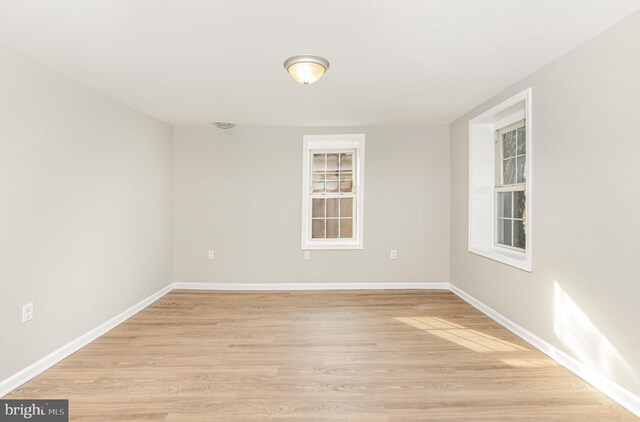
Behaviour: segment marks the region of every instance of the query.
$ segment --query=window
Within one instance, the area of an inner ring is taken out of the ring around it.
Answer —
[[[497,201],[496,208],[496,226],[495,243],[500,246],[520,250],[526,250],[526,236],[525,232],[526,216],[526,195],[525,191],[526,171],[526,130],[525,121],[521,120],[515,124],[503,128],[496,131],[496,159],[497,163],[495,197]]]
[[[474,118],[469,121],[469,226],[468,251],[528,271],[532,270],[532,159],[532,128],[531,89],[527,89]]]
[[[353,227],[355,200],[355,193],[353,175],[353,157],[356,151],[347,151],[343,152],[337,151],[330,152],[311,150],[312,160],[312,184],[311,195],[312,210],[311,239],[353,239]]]
[[[364,135],[360,134],[352,135],[312,135],[304,136],[303,167],[303,186],[302,249],[357,249],[362,248],[364,190]]]

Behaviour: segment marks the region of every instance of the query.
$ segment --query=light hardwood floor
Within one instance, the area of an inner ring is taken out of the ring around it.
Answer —
[[[173,291],[121,325],[4,398],[69,398],[71,421],[431,421],[590,421],[637,420],[633,415],[448,291],[242,292]]]

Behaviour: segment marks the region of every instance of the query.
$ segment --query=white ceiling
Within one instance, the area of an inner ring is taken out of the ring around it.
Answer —
[[[640,9],[640,0],[221,0],[0,0],[0,42],[23,52],[104,93],[161,120],[177,125],[206,125],[213,121],[228,121],[243,125],[281,125],[304,126],[448,123],[515,82]],[[293,82],[281,65],[287,57],[301,53],[320,55],[331,61],[331,68],[320,81],[307,87]]]

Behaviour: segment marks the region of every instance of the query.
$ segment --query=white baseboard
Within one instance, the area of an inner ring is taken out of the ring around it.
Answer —
[[[5,379],[0,382],[0,398],[4,396],[41,373],[112,329],[148,306],[152,303],[172,290],[173,286],[170,284],[144,299],[112,318],[95,328],[75,339],[11,376]]]
[[[447,283],[252,283],[198,283],[176,282],[163,288],[97,327],[72,341],[6,379],[0,382],[0,398],[9,393],[36,376],[115,327],[174,289],[203,290],[229,290],[244,291],[253,290],[270,291],[303,290],[358,290],[381,289],[436,289],[449,290],[529,343],[586,381],[640,418],[640,398],[562,351],[504,316],[454,285]]]
[[[282,291],[305,290],[366,290],[389,289],[436,289],[449,290],[449,283],[203,283],[181,282],[176,282],[172,284],[174,289],[201,290],[228,290],[245,291],[249,290],[258,291]]]
[[[622,406],[640,418],[640,397],[632,393],[591,368],[512,321],[485,304],[454,285],[450,283],[450,290],[455,294],[506,328],[584,380]]]

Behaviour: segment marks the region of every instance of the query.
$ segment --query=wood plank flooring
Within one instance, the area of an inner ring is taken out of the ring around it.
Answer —
[[[585,421],[638,420],[630,413],[448,291],[221,292],[176,290],[86,347],[61,362],[4,398],[69,398],[71,421],[367,421]]]

